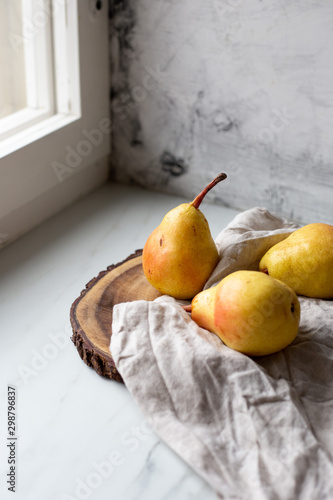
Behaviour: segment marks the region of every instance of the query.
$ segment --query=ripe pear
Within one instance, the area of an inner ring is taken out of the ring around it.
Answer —
[[[194,297],[190,306],[184,306],[184,310],[191,311],[191,318],[200,326],[218,335],[227,346],[235,350],[251,356],[260,356],[272,354],[284,348],[294,340],[297,334],[300,320],[300,304],[294,291],[282,282],[257,271],[249,271],[245,270],[231,273],[215,286],[201,292]]]
[[[270,248],[262,258],[259,265],[259,270],[264,272],[269,275],[282,281],[291,287],[297,294],[315,298],[328,299],[333,298],[333,226],[321,223],[311,223],[295,231],[282,241]]]
[[[207,192],[219,182],[227,178],[226,174],[221,173],[190,203],[181,204],[167,213],[158,227],[151,233],[146,242],[143,250],[142,261],[144,273],[148,281],[160,292],[178,299],[190,299],[203,289],[204,285],[219,261],[218,251],[211,235],[208,223],[204,215],[199,209],[201,203]]]

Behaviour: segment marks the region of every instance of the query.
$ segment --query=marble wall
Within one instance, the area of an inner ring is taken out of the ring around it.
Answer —
[[[112,164],[114,177],[121,182],[135,182],[150,188],[183,195],[187,201],[220,171],[226,171],[229,179],[209,194],[209,201],[243,209],[255,206],[264,206],[276,213],[302,222],[319,221],[333,223],[333,2],[321,0],[111,0],[110,43],[112,88],[110,97],[114,124]]]

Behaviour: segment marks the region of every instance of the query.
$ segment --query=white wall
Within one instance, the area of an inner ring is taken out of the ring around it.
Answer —
[[[152,188],[180,194],[189,199],[220,171],[226,171],[230,178],[210,195],[211,201],[245,209],[255,205],[264,206],[281,215],[306,222],[319,221],[333,223],[333,3],[326,0],[242,0],[129,0],[114,3],[111,23],[112,103],[114,122],[114,142],[113,161],[116,178],[123,182],[135,181]]]

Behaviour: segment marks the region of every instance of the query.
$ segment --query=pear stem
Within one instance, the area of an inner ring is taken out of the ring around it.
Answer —
[[[180,306],[184,309],[184,311],[191,313],[192,309],[192,305],[190,304],[188,305],[184,305]]]
[[[202,201],[208,192],[209,191],[217,184],[227,178],[227,175],[224,173],[220,173],[217,177],[206,186],[202,191],[190,204],[194,207],[198,209]]]

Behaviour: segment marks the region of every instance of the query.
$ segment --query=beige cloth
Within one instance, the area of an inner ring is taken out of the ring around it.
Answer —
[[[111,346],[112,355],[127,387],[156,433],[209,483],[220,498],[240,500],[317,500],[333,500],[333,302],[301,298],[301,321],[300,330],[293,344],[277,354],[253,359],[228,348],[213,334],[197,326],[174,299],[164,296],[153,302],[140,301],[116,305],[114,309]],[[288,235],[296,226],[272,216],[267,210],[256,208],[239,214],[219,235],[216,241],[221,259],[206,286],[214,285],[224,276],[238,269],[257,269],[259,260],[268,248]]]

